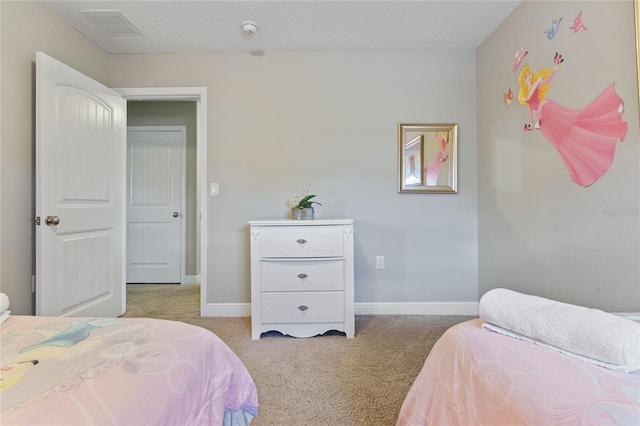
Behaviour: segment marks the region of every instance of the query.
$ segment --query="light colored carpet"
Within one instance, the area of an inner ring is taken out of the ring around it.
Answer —
[[[403,401],[433,345],[446,329],[457,323],[473,318],[464,316],[356,316],[356,339],[348,339],[340,333],[330,332],[323,336],[306,339],[290,338],[275,332],[266,333],[260,340],[252,341],[250,318],[202,318],[197,313],[182,321],[211,330],[225,342],[241,359],[253,378],[258,390],[259,406],[258,417],[252,422],[252,426],[287,426],[291,425],[320,426],[394,426]],[[164,317],[184,317],[185,312],[171,315],[166,300],[162,295],[163,286],[153,295],[164,300],[157,302]],[[132,307],[135,302],[132,297],[128,302],[128,315],[145,310]],[[200,304],[196,301],[191,304],[197,309]],[[146,302],[148,308],[155,304]]]
[[[422,366],[432,346],[445,330],[456,323],[473,318],[460,316],[356,316],[356,339],[348,339],[339,333],[306,339],[295,339],[271,332],[257,341],[251,341],[250,318],[193,318],[185,321],[211,330],[230,346],[247,367],[258,389],[259,414],[251,426],[286,426],[291,425],[322,426],[388,426],[394,426],[404,398]]]
[[[171,284],[126,284],[126,290],[127,308],[125,314],[120,317],[136,318],[144,317],[174,320],[180,321],[200,315],[200,285],[188,284],[189,285]]]

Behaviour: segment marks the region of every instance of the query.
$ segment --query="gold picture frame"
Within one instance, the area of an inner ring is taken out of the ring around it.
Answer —
[[[398,193],[457,193],[457,123],[419,124],[398,124]]]
[[[639,117],[640,120],[640,0],[634,0],[635,29],[636,41],[636,51],[637,73],[638,97]]]

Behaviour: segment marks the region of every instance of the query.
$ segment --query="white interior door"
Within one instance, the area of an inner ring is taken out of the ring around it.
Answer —
[[[129,126],[127,133],[127,283],[181,283],[184,240],[182,231],[183,221],[184,170],[186,139],[186,126]]]
[[[126,104],[121,95],[41,52],[36,52],[36,314],[51,316],[118,316],[125,312],[124,211],[126,112]]]

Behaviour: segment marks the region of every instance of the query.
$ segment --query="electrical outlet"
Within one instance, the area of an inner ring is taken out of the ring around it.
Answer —
[[[376,269],[384,269],[385,267],[384,256],[376,256]]]

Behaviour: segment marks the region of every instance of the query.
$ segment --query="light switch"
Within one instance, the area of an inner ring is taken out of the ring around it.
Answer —
[[[213,196],[218,196],[219,194],[219,184],[217,183],[211,183],[210,186],[210,195]]]

